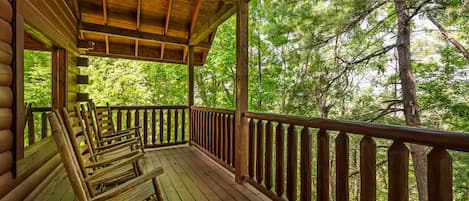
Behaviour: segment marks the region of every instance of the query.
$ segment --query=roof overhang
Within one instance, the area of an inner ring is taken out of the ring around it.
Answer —
[[[236,12],[236,2],[232,0],[127,0],[72,0],[71,4],[78,19],[78,39],[93,42],[94,47],[87,49],[82,49],[81,54],[86,55],[121,58],[183,64],[187,63],[189,46],[194,46],[194,65],[203,65],[205,61],[218,27]]]

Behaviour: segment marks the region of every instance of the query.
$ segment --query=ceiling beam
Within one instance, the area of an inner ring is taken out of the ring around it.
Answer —
[[[189,45],[196,45],[198,44],[212,32],[221,24],[234,14],[236,10],[236,6],[233,4],[226,4],[214,17],[210,19],[204,24],[200,27],[199,31],[194,33],[191,37],[190,40]]]
[[[104,24],[107,25],[107,0],[102,0],[103,8],[103,12]]]
[[[178,45],[183,46],[189,46],[189,40],[184,38],[180,38],[151,33],[125,29],[120,28],[101,25],[81,22],[79,26],[79,30],[83,32],[91,33],[104,34],[111,36],[124,37],[124,38],[152,41],[162,42],[162,43]],[[206,42],[201,42],[195,47],[201,48],[205,48],[207,49],[211,47],[211,44]]]
[[[106,55],[105,48],[105,42],[97,42],[93,50],[86,51],[85,55],[95,56],[123,58],[135,60],[143,60],[160,62],[173,63],[184,64],[184,63],[181,53],[182,50],[170,50],[167,48],[165,48],[165,56],[162,60],[160,57],[160,49],[158,48],[146,47],[145,52],[142,45],[138,48],[142,50],[139,54],[140,55],[136,57],[133,49],[133,45],[124,44],[116,43],[110,43],[113,49],[113,51]],[[195,61],[195,65],[203,65],[201,57],[197,57]],[[175,58],[167,55],[181,55],[181,56]]]
[[[199,14],[200,6],[202,1],[200,0],[196,0],[196,1],[192,15],[190,28],[189,35],[190,36],[192,36],[197,20]]]
[[[169,23],[171,15],[172,8],[173,4],[173,1],[171,0],[169,0],[168,4],[168,8],[166,18],[164,33],[164,35],[166,35],[168,31]]]
[[[137,0],[137,17],[136,26],[136,30],[139,30],[140,29],[141,13],[141,0]]]

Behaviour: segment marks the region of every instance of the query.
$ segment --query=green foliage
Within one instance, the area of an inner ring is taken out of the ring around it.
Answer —
[[[51,73],[52,67],[52,61],[51,54],[52,53],[48,52],[25,50],[24,55],[24,100],[26,103],[30,103],[34,106],[51,106],[52,77]]]

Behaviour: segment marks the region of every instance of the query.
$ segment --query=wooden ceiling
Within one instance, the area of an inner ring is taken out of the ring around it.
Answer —
[[[194,45],[194,65],[203,65],[205,61],[218,26],[235,13],[236,6],[233,0],[71,0],[72,7],[79,21],[78,39],[94,42],[94,47],[81,51],[82,54],[96,56],[112,57],[183,64],[187,63],[189,45]]]

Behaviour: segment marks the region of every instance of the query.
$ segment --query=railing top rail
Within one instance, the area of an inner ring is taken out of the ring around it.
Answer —
[[[246,118],[251,118],[290,124],[335,131],[341,131],[349,133],[358,134],[381,138],[390,139],[436,147],[439,147],[454,150],[469,152],[469,134],[465,133],[445,131],[421,128],[389,125],[365,122],[345,120],[335,120],[320,118],[315,118],[300,116],[252,112],[245,113]]]
[[[235,111],[233,110],[226,109],[212,108],[196,106],[191,106],[191,109],[194,110],[206,112],[210,112],[226,114],[233,115],[235,114]]]
[[[161,106],[142,106],[138,105],[140,106],[111,106],[109,107],[113,110],[136,110],[153,109],[186,109],[189,107],[184,105],[179,105]],[[107,106],[95,106],[98,108],[104,108]]]

